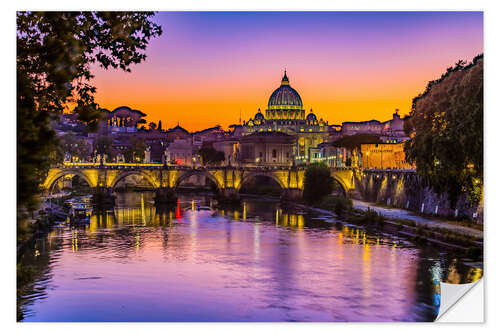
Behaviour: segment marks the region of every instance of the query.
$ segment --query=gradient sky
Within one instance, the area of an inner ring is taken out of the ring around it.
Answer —
[[[423,91],[428,81],[435,79],[460,59],[470,61],[474,56],[483,52],[483,14],[479,12],[159,12],[154,19],[164,27],[162,36],[151,41],[148,47],[146,61],[132,67],[132,73],[96,69],[97,102],[103,107],[111,110],[124,104],[147,114],[148,122],[162,120],[163,128],[171,128],[179,124],[190,131],[198,130],[219,124],[225,127],[239,121],[240,110],[244,121],[254,116],[258,108],[266,109],[269,96],[279,85],[285,66],[292,86],[300,93],[307,112],[312,108],[319,118],[327,119],[330,124],[340,124],[344,121],[358,121],[376,119],[383,121],[391,118],[395,108],[399,108],[402,114],[409,113],[412,98]]]

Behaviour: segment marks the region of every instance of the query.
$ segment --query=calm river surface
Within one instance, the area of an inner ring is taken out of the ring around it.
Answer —
[[[362,228],[342,225],[333,218],[309,212],[285,210],[275,201],[246,199],[239,210],[196,211],[198,206],[210,206],[210,198],[196,195],[181,197],[178,209],[159,213],[152,204],[153,193],[129,193],[118,195],[116,209],[106,214],[92,217],[90,226],[74,230],[67,226],[58,228],[36,243],[23,258],[24,263],[39,267],[36,283],[26,286],[25,295],[18,299],[25,321],[432,321],[436,317],[439,301],[438,280],[454,283],[464,283],[478,279],[482,273],[480,269],[465,266],[451,254],[416,248],[410,243],[389,235],[365,233]]]

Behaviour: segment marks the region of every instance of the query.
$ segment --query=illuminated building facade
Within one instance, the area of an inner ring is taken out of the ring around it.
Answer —
[[[212,143],[212,147],[216,150],[224,153],[225,159],[222,165],[231,165],[235,166],[239,164],[240,141],[238,136],[227,136],[218,139]]]
[[[241,151],[239,157],[239,162],[244,165],[282,166],[291,166],[293,163],[293,154],[295,142],[295,138],[292,136],[284,133],[276,132],[258,132],[240,138],[240,147]]]
[[[396,143],[394,144],[388,143],[382,144],[361,144],[361,151],[362,167],[365,169],[414,169],[414,167],[405,161],[404,143]]]
[[[329,127],[327,122],[322,119],[318,119],[311,109],[307,116],[303,106],[302,100],[298,92],[290,86],[289,80],[285,71],[281,84],[271,95],[268,102],[268,106],[264,115],[260,109],[254,117],[243,124],[242,133],[244,136],[262,132],[280,132],[292,136],[294,140],[292,156],[296,163],[307,162],[314,158],[318,158],[317,146],[327,140]]]
[[[381,122],[377,120],[373,120],[360,122],[343,122],[341,131],[334,134],[334,136],[339,137],[350,136],[358,134],[370,134],[379,136],[383,143],[397,143],[405,141],[409,139],[404,130],[404,120],[400,116],[397,108],[392,119],[384,122]]]
[[[166,162],[170,164],[185,165],[190,166],[194,164],[193,157],[193,146],[190,139],[177,139],[170,143],[169,143],[165,150],[165,156],[163,162],[167,161]]]

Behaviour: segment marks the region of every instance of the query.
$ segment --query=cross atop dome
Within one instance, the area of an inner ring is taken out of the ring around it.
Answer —
[[[286,69],[285,67],[284,74],[284,75],[282,79],[281,85],[289,85],[289,80],[286,73]]]

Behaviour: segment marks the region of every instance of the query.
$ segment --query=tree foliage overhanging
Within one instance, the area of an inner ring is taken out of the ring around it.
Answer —
[[[411,138],[405,145],[406,160],[410,163],[415,163],[417,170],[423,181],[438,193],[447,193],[451,203],[455,205],[461,194],[465,192],[472,203],[478,203],[482,197],[483,171],[483,55],[478,55],[469,65],[460,60],[455,66],[447,69],[440,79],[429,82],[425,92],[414,98],[412,106],[411,117],[404,125]]]
[[[119,68],[130,73],[131,65],[139,63],[146,59],[145,50],[150,40],[162,34],[161,27],[150,20],[155,13],[147,12],[17,12],[17,74],[17,194],[18,206],[23,206],[30,210],[35,208],[35,196],[38,191],[40,182],[50,166],[58,157],[55,152],[59,143],[50,123],[57,115],[67,110],[77,114],[79,120],[85,123],[91,129],[95,129],[100,115],[99,107],[94,99],[95,87],[91,83],[92,77],[91,66],[99,66],[105,69]]]

